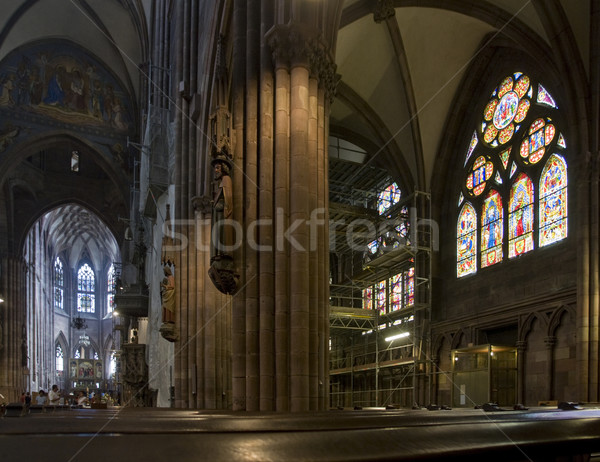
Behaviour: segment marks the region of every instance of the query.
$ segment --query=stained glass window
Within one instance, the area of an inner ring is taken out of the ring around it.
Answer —
[[[414,303],[414,266],[408,270],[404,272],[404,282],[405,286],[404,288],[405,306],[412,306]]]
[[[524,174],[520,174],[510,190],[509,211],[509,258],[521,255],[532,250],[534,245],[533,240],[533,209],[534,197],[533,184],[530,178]]]
[[[77,311],[81,312],[94,313],[95,311],[95,280],[93,271],[87,263],[81,266],[78,271],[78,276]]]
[[[484,201],[483,206],[481,220],[481,267],[483,268],[498,263],[502,260],[503,254],[502,246],[503,242],[503,215],[502,200],[500,195],[497,191],[491,190]]]
[[[56,344],[55,355],[56,360],[55,364],[55,367],[57,372],[65,370],[64,369],[64,353],[62,348],[60,344]]]
[[[379,193],[378,198],[377,208],[380,215],[384,214],[384,213],[400,200],[401,194],[400,190],[397,184],[394,182],[386,188],[386,189]]]
[[[457,277],[476,273],[478,268],[484,268],[500,263],[505,257],[512,258],[566,238],[568,229],[567,214],[567,164],[563,157],[568,145],[555,116],[558,106],[552,95],[545,87],[521,72],[515,72],[501,79],[488,98],[469,142],[457,207]]]
[[[367,288],[363,290],[363,309],[372,310],[373,308],[373,298],[372,294],[373,294],[372,288]]]
[[[539,246],[541,247],[563,239],[567,237],[567,169],[565,160],[557,154],[553,154],[549,159],[544,167],[541,175],[539,192],[540,196],[539,217],[540,228],[539,231]]]
[[[530,81],[529,77],[520,73],[516,73],[512,76],[509,76],[505,78],[494,92],[484,110],[483,115],[484,120],[488,123],[482,131],[484,141],[493,147],[505,144],[511,140],[515,131],[515,122],[519,123],[523,121],[527,115],[531,103],[527,98],[529,97],[528,92],[530,88]]]
[[[61,260],[57,257],[54,264],[54,308],[64,310],[64,277],[63,266]]]
[[[398,274],[390,278],[390,312],[397,311],[402,308],[402,274]]]
[[[527,163],[534,164],[541,160],[546,151],[546,147],[553,141],[555,133],[555,126],[548,121],[540,118],[533,122],[529,130],[529,133],[522,142],[520,148],[520,154],[526,164]]]
[[[116,354],[113,350],[110,355],[109,362],[109,374],[113,380],[116,372]]]
[[[387,296],[386,291],[386,281],[384,280],[376,284],[376,300],[377,308],[381,314],[386,312],[386,301]]]
[[[107,274],[107,313],[111,313],[114,309],[115,284],[115,272],[114,265],[111,264]]]
[[[457,226],[457,276],[460,277],[476,272],[477,226],[477,218],[476,213],[473,207],[470,203],[465,203],[459,215]]]
[[[464,164],[466,167],[466,165],[474,150],[478,143],[478,139],[477,132],[476,130],[473,134],[471,141],[468,148]],[[482,131],[485,130],[483,126]]]

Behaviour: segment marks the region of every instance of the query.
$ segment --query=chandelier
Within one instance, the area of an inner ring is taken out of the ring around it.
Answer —
[[[88,326],[85,320],[79,316],[76,317],[71,320],[71,327],[78,330],[86,329]]]

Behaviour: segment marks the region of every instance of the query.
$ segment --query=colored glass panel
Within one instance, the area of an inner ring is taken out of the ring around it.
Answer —
[[[474,196],[480,195],[485,189],[487,180],[491,178],[494,172],[493,163],[485,158],[484,156],[480,156],[475,161],[473,165],[471,174],[467,177],[466,186]]]
[[[510,155],[511,151],[512,148],[510,146],[508,149],[500,153],[499,156],[501,160],[503,166],[506,171],[506,167],[507,168]]]
[[[367,288],[363,290],[363,309],[373,310],[373,305],[372,288]]]
[[[384,314],[386,309],[386,282],[385,280],[380,282],[376,286],[376,300],[377,308],[380,313]]]
[[[460,212],[457,224],[457,276],[460,277],[476,272],[477,224],[477,218],[475,210],[470,203],[466,203]]]
[[[494,115],[498,101],[497,99],[492,99],[487,105],[484,111],[484,120],[489,121],[487,122],[491,121]]]
[[[54,305],[55,309],[64,310],[64,275],[63,266],[61,260],[57,257],[54,264]]]
[[[554,99],[546,89],[540,84],[538,84],[538,92],[537,101],[538,103],[547,105],[553,108],[557,108],[557,106],[554,100]]]
[[[541,160],[546,151],[546,147],[551,143],[555,135],[556,130],[553,124],[548,124],[542,119],[536,119],[530,128],[528,137],[523,140],[520,149],[520,154],[523,159],[532,164],[534,164]]]
[[[390,185],[383,191],[379,194],[378,199],[378,210],[380,215],[383,214],[390,208],[400,200],[401,193],[399,188],[395,182]]]
[[[367,246],[369,253],[373,255],[376,254],[379,247],[380,242],[377,239],[367,244]]]
[[[402,307],[402,274],[398,274],[390,278],[390,311],[399,311]]]
[[[562,157],[554,153],[548,160],[541,174],[540,187],[540,192],[539,221],[540,225],[539,236],[539,243],[540,247],[550,244],[563,239],[567,237],[567,168],[566,163]]]
[[[500,172],[498,171],[497,170],[495,178],[495,182],[498,184],[502,184],[502,179],[500,175]]]
[[[509,76],[504,79],[501,83],[498,89],[498,98],[502,98],[505,94],[511,90],[512,90],[513,82],[513,78]]]
[[[410,268],[410,269],[404,272],[404,285],[405,283],[404,292],[404,302],[406,307],[414,305],[414,268]]]
[[[115,272],[114,265],[111,265],[107,274],[107,313],[111,313],[114,309],[115,303],[114,305],[115,285]]]
[[[533,184],[530,178],[522,173],[517,179],[513,185],[510,192],[509,209],[509,259],[533,250],[533,205],[534,197]]]
[[[515,86],[514,90],[517,94],[519,98],[521,98],[525,95],[529,88],[530,82],[529,76],[523,75],[517,82]]]
[[[94,313],[95,311],[95,281],[94,274],[90,266],[86,263],[79,268],[77,282],[78,286],[77,303],[77,311],[83,312]]]
[[[498,132],[498,129],[492,124],[491,123],[486,129],[484,133],[484,141],[488,143],[491,143],[495,138]]]
[[[515,163],[513,162],[511,166],[511,169],[509,177],[513,178],[512,177],[516,171],[517,169],[517,167]]]
[[[496,191],[492,190],[485,199],[482,210],[481,237],[481,267],[483,268],[497,263],[501,261],[503,256],[502,246],[503,240],[503,217],[502,200],[500,194]]]
[[[544,119],[540,118],[541,119],[536,119],[531,125],[529,131],[529,133],[530,135],[541,128],[545,125],[545,123]]]
[[[562,148],[565,149],[566,149],[566,142],[564,136],[560,133],[558,138],[557,145]]]
[[[463,203],[464,199],[464,196],[462,192],[459,195],[458,206],[459,206]]]
[[[518,123],[522,122],[525,118],[527,114],[530,107],[530,102],[528,99],[524,99],[520,101],[520,102],[516,113],[514,119],[515,122]]]
[[[475,131],[472,136],[466,156],[464,165],[466,166],[466,165],[474,150],[478,142],[477,132]]]
[[[500,131],[498,138],[498,140],[500,144],[504,144],[509,141],[512,137],[514,133],[514,126],[512,123]]]
[[[511,91],[502,96],[499,102],[494,113],[493,119],[493,123],[496,128],[500,130],[508,126],[513,120],[518,108],[519,100],[517,93]]]

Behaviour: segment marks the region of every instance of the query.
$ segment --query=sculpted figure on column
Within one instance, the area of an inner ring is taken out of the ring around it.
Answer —
[[[233,213],[233,202],[232,181],[230,175],[231,163],[227,155],[219,154],[213,157],[212,162],[214,175],[213,179],[214,191],[212,205],[211,250],[211,266],[209,270],[209,276],[219,291],[226,294],[232,294],[236,289],[238,277],[233,271],[233,265],[232,248],[234,244],[233,227],[231,222]]]

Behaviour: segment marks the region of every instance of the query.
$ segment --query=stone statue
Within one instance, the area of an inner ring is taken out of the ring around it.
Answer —
[[[163,266],[164,277],[165,276],[161,283],[162,311],[162,320],[166,323],[174,323],[175,303],[175,279],[169,266]]]
[[[239,277],[233,272],[233,265],[232,246],[234,245],[233,228],[230,222],[233,215],[233,202],[232,181],[230,175],[231,163],[228,156],[221,154],[213,157],[212,163],[214,170],[214,185],[211,237],[211,266],[209,270],[209,276],[219,291],[226,294],[231,294],[235,291]]]

